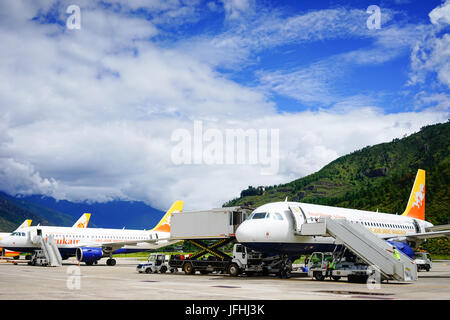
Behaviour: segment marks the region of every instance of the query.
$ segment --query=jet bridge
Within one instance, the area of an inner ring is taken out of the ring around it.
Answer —
[[[399,251],[400,259],[398,260],[394,257],[392,245],[377,236],[359,224],[354,224],[345,219],[339,219],[325,218],[312,223],[303,223],[300,230],[297,234],[305,236],[330,236],[336,239],[336,244],[342,244],[359,257],[370,266],[375,266],[380,272],[383,278],[387,280],[410,281],[416,281],[418,277],[417,268],[413,260]]]

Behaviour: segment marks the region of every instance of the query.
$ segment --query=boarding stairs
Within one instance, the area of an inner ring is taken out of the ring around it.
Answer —
[[[323,218],[325,219],[319,219],[315,222],[302,223],[300,231],[296,234],[304,236],[330,236],[335,238],[335,244],[345,246],[370,266],[375,267],[380,273],[383,278],[387,280],[410,281],[416,281],[418,277],[417,272],[417,268],[413,260],[399,251],[400,259],[398,260],[394,257],[393,250],[393,246],[386,241],[378,237],[370,231],[361,225],[349,221],[344,219]]]
[[[41,236],[38,237],[41,248],[48,262],[48,266],[52,266],[55,267],[62,266],[62,258],[53,236],[50,235],[45,238]]]

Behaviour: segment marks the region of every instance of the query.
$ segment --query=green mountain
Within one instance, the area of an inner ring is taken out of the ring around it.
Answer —
[[[436,225],[450,223],[450,188],[450,122],[440,124],[423,127],[420,131],[407,137],[365,148],[339,158],[325,166],[318,172],[285,184],[255,188],[251,187],[242,191],[240,197],[228,202],[223,206],[248,205],[255,207],[269,202],[282,201],[287,197],[291,201],[295,201],[367,210],[401,214],[405,209],[418,168],[426,170],[426,219]]]
[[[44,225],[71,226],[76,220],[71,216],[21,199],[7,195],[6,193],[0,192],[0,232],[10,232],[16,229],[24,220],[29,219],[33,220],[32,224],[35,225],[39,224]]]

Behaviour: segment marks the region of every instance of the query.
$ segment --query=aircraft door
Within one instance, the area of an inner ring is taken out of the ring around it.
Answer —
[[[301,208],[297,205],[291,205],[289,206],[290,212],[291,212],[294,219],[294,232],[296,233],[300,233],[302,225],[302,224],[307,223],[306,216]]]
[[[415,230],[416,233],[421,233],[422,231],[419,224],[416,219],[413,219],[413,223]]]

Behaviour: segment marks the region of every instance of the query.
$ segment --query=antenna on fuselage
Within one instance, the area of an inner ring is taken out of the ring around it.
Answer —
[[[287,202],[288,201],[288,197],[286,197],[284,202]]]

